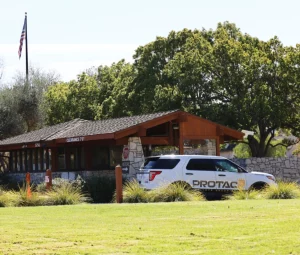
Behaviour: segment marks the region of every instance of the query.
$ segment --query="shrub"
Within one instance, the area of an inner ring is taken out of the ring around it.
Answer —
[[[299,187],[296,183],[290,182],[284,182],[280,181],[279,183],[278,181],[278,185],[273,185],[266,187],[263,191],[263,197],[265,197],[267,199],[291,199],[300,198],[300,191]]]
[[[70,180],[62,178],[54,178],[52,181],[52,188],[62,187],[68,183],[70,183],[72,186],[77,187],[81,189],[83,189],[85,185],[85,181],[78,175],[76,179],[77,180]],[[39,184],[36,187],[37,192],[44,193],[47,191],[46,187],[46,183],[44,182]]]
[[[48,196],[47,203],[47,204],[52,205],[72,205],[77,204],[88,201],[88,197],[84,194],[82,192],[80,187],[72,185],[72,183],[67,182],[63,182],[65,183],[55,187],[55,185],[51,190],[46,193],[47,198]]]
[[[90,195],[94,203],[108,203],[112,201],[113,197],[116,187],[116,181],[114,177],[104,176],[101,176],[97,177],[91,177],[86,180],[86,187],[87,191]]]
[[[128,203],[135,203],[148,202],[148,195],[144,188],[141,187],[137,181],[138,180],[132,179],[134,180],[127,181],[123,186],[123,202]],[[115,201],[116,199],[116,193],[113,200]]]
[[[177,182],[179,183],[174,183],[170,185],[164,185],[154,190],[150,191],[149,196],[149,201],[154,202],[163,202],[184,201],[201,201],[205,200],[205,199],[201,192],[190,188],[184,183],[183,183]]]
[[[33,186],[29,187],[31,188],[31,195],[29,198],[27,195],[27,190],[28,186],[26,185],[24,185],[19,187],[19,191],[10,191],[10,194],[8,194],[11,198],[12,203],[10,203],[14,206],[38,206],[45,205],[47,200],[46,197],[42,196],[37,192],[35,192]]]
[[[233,191],[233,193],[229,195],[225,196],[225,199],[236,200],[260,199],[261,197],[261,192],[260,192],[257,190],[252,189],[247,191],[245,190],[239,190]]]

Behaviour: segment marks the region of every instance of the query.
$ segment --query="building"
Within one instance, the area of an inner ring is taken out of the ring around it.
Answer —
[[[44,176],[46,169],[51,169],[56,177],[69,178],[75,178],[77,174],[87,176],[95,174],[112,173],[117,164],[122,164],[124,173],[131,176],[135,174],[146,156],[151,155],[151,151],[158,146],[177,146],[179,154],[197,154],[220,155],[220,144],[228,141],[242,139],[243,133],[179,110],[170,111],[136,116],[94,121],[78,119],[34,131],[0,141],[0,150],[6,160],[3,170],[10,175],[23,178],[26,172],[31,172],[38,179]]]

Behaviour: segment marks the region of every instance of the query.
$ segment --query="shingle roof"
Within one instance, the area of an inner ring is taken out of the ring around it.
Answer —
[[[10,138],[0,141],[0,146],[5,145],[27,143],[31,143],[43,141],[49,141],[62,138],[78,137],[83,136],[103,134],[109,134],[129,128],[139,124],[144,123],[175,112],[179,110],[170,111],[127,117],[95,121],[90,121],[86,120],[78,119],[63,123],[53,126],[43,128],[39,130],[34,131]]]

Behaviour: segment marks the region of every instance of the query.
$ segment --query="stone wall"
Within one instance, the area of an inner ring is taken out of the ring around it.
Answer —
[[[257,158],[239,159],[235,158],[230,160],[238,164],[244,168],[249,171],[257,171],[269,173],[274,175],[278,179],[290,181],[294,181],[300,183],[300,157],[286,157],[284,158]]]
[[[140,137],[130,137],[128,140],[128,145],[124,145],[122,156],[122,165],[123,173],[124,177],[129,178],[135,176],[135,175],[143,163],[144,161],[144,156],[143,149]]]

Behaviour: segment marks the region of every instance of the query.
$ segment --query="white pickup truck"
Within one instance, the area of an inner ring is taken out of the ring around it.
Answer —
[[[223,157],[217,156],[185,155],[165,155],[146,158],[144,163],[137,175],[137,179],[142,187],[146,189],[153,189],[165,184],[169,184],[177,182],[183,182],[193,188],[203,191],[218,191],[226,192],[240,189],[247,190],[251,188],[260,189],[267,185],[276,184],[274,176],[268,173],[256,172],[248,172],[244,169],[231,161]]]

